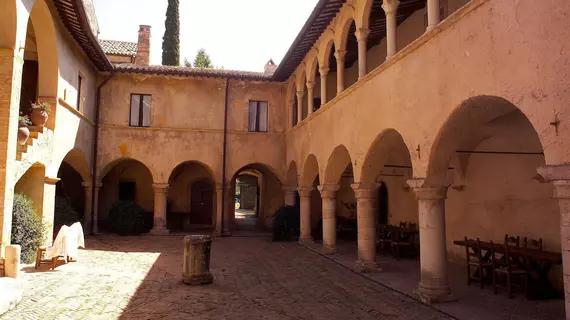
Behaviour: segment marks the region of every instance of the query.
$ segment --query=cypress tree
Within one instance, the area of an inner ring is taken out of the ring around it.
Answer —
[[[179,0],[168,0],[168,5],[166,13],[165,28],[165,33],[163,39],[162,50],[162,65],[180,66],[179,41],[180,28],[179,11]]]

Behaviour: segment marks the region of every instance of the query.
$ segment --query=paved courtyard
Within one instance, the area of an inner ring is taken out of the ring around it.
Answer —
[[[268,238],[248,237],[215,238],[212,250],[212,271],[216,282],[211,285],[194,287],[181,284],[182,252],[182,236],[152,237],[135,237],[99,236],[86,239],[87,250],[81,251],[80,261],[58,266],[55,271],[49,271],[47,264],[37,271],[30,267],[24,267],[22,277],[26,290],[23,300],[15,309],[5,314],[1,319],[328,319],[447,319],[451,317],[350,271],[334,262],[294,243],[271,243]]]

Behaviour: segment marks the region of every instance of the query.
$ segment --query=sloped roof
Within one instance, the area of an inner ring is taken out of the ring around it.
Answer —
[[[137,42],[131,42],[111,40],[98,40],[105,54],[112,55],[132,56],[136,56],[137,50]]]
[[[113,67],[114,71],[120,73],[133,73],[146,74],[169,75],[203,77],[228,78],[247,80],[267,81],[271,81],[272,77],[262,72],[255,72],[219,69],[208,69],[187,67],[175,66],[164,66],[160,65],[144,66],[132,64],[114,64]]]

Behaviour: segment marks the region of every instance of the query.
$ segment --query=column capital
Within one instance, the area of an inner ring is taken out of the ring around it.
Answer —
[[[298,98],[298,99],[302,99],[304,95],[305,91],[303,90],[298,90],[297,89],[296,94]]]
[[[314,89],[315,83],[315,81],[307,81],[306,84],[307,88],[310,90]]]
[[[384,0],[382,6],[383,10],[384,10],[386,15],[388,15],[395,14],[397,10],[400,3],[400,1],[398,0]]]
[[[46,176],[44,180],[45,184],[52,185],[54,185],[62,179],[55,177],[50,177]]]
[[[407,181],[408,185],[412,188],[418,200],[441,200],[446,199],[447,193],[447,187],[439,186],[435,187],[426,185],[426,179],[411,179]]]
[[[315,189],[313,186],[301,186],[296,190],[299,192],[299,196],[302,197],[310,197]]]
[[[345,50],[339,50],[335,51],[334,55],[338,63],[339,62],[344,62],[347,51]]]
[[[378,183],[364,183],[360,182],[362,183],[357,183],[351,184],[352,189],[353,189],[355,194],[355,198],[359,199],[360,198],[376,198],[378,194],[377,195],[378,188],[379,190],[380,184]]]
[[[294,192],[298,191],[298,187],[296,186],[286,185],[282,187],[282,190],[285,192]]]
[[[321,194],[322,199],[323,198],[333,198],[336,196],[336,192],[340,189],[340,186],[336,184],[326,184],[324,185],[319,185],[317,188]]]
[[[330,70],[330,68],[320,68],[319,71],[320,76],[322,77],[326,77],[328,74]]]
[[[152,186],[155,192],[166,192],[169,187],[169,184],[167,183],[153,183],[153,185]]]
[[[361,28],[360,28],[355,31],[355,35],[357,39],[358,42],[362,41],[366,41],[369,35],[370,31],[369,29]]]
[[[555,189],[554,198],[561,199],[570,199],[570,164],[563,164],[561,165],[549,165],[539,166],[537,169],[538,174],[548,182],[550,182],[554,185]]]

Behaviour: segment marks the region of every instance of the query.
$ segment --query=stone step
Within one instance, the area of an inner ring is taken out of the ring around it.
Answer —
[[[12,309],[21,301],[23,294],[23,288],[22,284],[19,280],[11,278],[5,277],[0,277],[0,292],[3,292],[0,296],[0,315]]]
[[[30,134],[29,139],[35,139],[39,138],[39,132],[31,132],[30,130]]]
[[[22,159],[22,157],[23,153],[21,152],[17,152],[16,156],[16,160],[18,161],[21,161]]]
[[[43,133],[44,131],[44,127],[42,126],[28,126],[28,127],[30,131],[30,132],[34,132]]]
[[[28,147],[27,143],[26,145],[17,145],[17,152],[19,152],[26,153],[28,148]]]
[[[26,140],[26,145],[31,146],[35,145],[34,144],[35,138],[29,137],[27,141]]]

